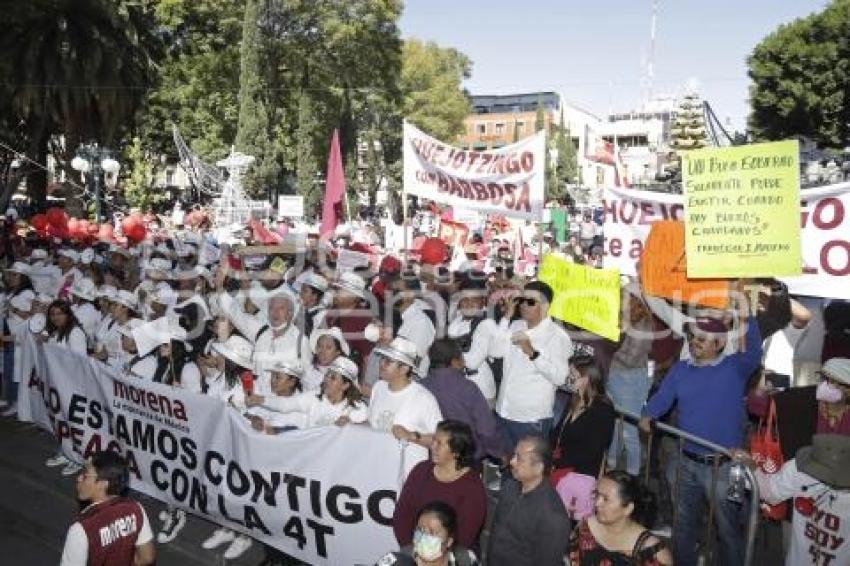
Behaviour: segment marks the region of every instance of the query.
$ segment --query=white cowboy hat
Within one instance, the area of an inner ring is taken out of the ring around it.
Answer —
[[[187,337],[187,332],[174,320],[163,317],[141,325],[131,331],[138,350],[139,355],[144,356],[158,346],[171,342],[172,340],[185,341]],[[186,344],[187,349],[190,349],[189,344]]]
[[[95,301],[96,286],[92,280],[88,278],[84,278],[74,283],[69,292],[73,295],[85,300],[91,301]]]
[[[306,285],[318,291],[323,293],[327,291],[328,287],[328,282],[326,278],[320,275],[314,273],[310,273],[301,281],[301,285]]]
[[[339,355],[330,365],[327,369],[327,372],[332,372],[340,375],[349,380],[357,386],[359,373],[359,369],[356,363],[350,359]]]
[[[345,356],[350,356],[350,349],[349,345],[343,336],[340,327],[333,327],[328,329],[317,329],[310,335],[310,344],[311,352],[315,354],[317,349],[319,339],[323,336],[329,336],[335,339],[339,345],[340,349]]]
[[[416,346],[413,342],[403,337],[395,337],[389,345],[376,347],[374,351],[377,355],[399,362],[410,367],[412,375],[418,376],[419,357]]]
[[[288,358],[284,358],[269,363],[264,371],[267,373],[280,373],[295,377],[300,379],[302,376],[304,371],[302,365],[297,361]]]
[[[123,290],[119,290],[111,299],[111,301],[124,306],[129,309],[134,311],[138,311],[138,304],[136,294]]]
[[[352,272],[343,272],[338,279],[333,285],[338,289],[356,296],[362,299],[366,299],[367,293],[365,281],[359,276]]]
[[[57,252],[57,257],[63,257],[67,258],[71,260],[75,263],[79,262],[79,255],[76,251],[69,249],[62,249]]]
[[[138,328],[145,323],[142,319],[134,318],[129,320],[126,324],[118,326],[117,331],[123,336],[130,338],[134,338],[133,331]]]
[[[213,343],[211,349],[215,352],[230,360],[241,367],[249,369],[253,367],[252,358],[253,348],[250,342],[241,336],[234,335],[229,337],[225,343]]]
[[[31,272],[30,266],[23,262],[17,261],[12,264],[13,265],[5,270],[5,271],[19,274],[29,276]]]
[[[112,285],[104,284],[96,291],[95,296],[97,298],[105,298],[111,301],[117,296],[118,289]]]

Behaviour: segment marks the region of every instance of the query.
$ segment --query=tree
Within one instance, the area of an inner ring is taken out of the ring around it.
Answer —
[[[798,136],[807,136],[827,148],[843,148],[850,139],[850,31],[850,0],[833,0],[825,10],[781,27],[758,43],[748,60],[749,75],[753,83],[750,88],[751,110],[749,125],[756,140],[777,140]]]
[[[266,107],[265,95],[261,77],[261,54],[262,46],[259,27],[260,15],[258,4],[259,0],[247,0],[245,6],[240,59],[239,117],[235,143],[237,150],[255,157],[256,161],[245,177],[244,185],[248,194],[255,197],[263,197],[269,188],[277,185],[281,171],[270,136],[269,112]]]
[[[139,209],[143,211],[149,210],[151,206],[165,199],[164,195],[152,190],[155,171],[153,164],[155,160],[145,151],[140,137],[134,137],[125,150],[124,160],[129,166],[129,171],[123,182],[123,191],[124,199],[129,207]]]
[[[557,160],[558,178],[561,184],[571,184],[577,182],[578,170],[577,156],[576,149],[573,143],[569,128],[565,124],[563,108],[561,110],[558,131],[556,138]]]
[[[402,53],[401,88],[404,99],[402,107],[406,119],[430,135],[444,141],[451,143],[465,130],[464,120],[472,110],[468,95],[461,86],[463,80],[469,77],[471,72],[471,62],[467,56],[455,49],[442,47],[433,42],[424,43],[416,38],[405,41]]]
[[[68,165],[80,141],[97,141],[105,145],[116,145],[128,130],[155,75],[155,62],[160,57],[161,43],[150,2],[127,0],[31,0],[4,11],[4,30],[0,37],[0,58],[8,63],[4,79],[12,85],[11,93],[12,124],[22,124],[26,132],[27,147],[23,148],[31,160],[46,165],[48,155],[55,157],[59,165],[72,175],[77,175]],[[37,206],[42,206],[46,195],[47,176],[45,170],[39,169],[28,177],[27,187]]]
[[[545,120],[545,111],[542,102],[542,100],[538,97],[535,120],[535,131],[538,132],[542,130],[546,127]]]
[[[317,184],[317,173],[319,173],[319,162],[316,155],[315,134],[318,124],[308,91],[302,91],[300,95],[298,117],[298,127],[296,135],[296,152],[299,157],[296,163],[297,192],[304,197],[304,204],[305,214],[312,218],[316,216],[323,194],[323,187]]]

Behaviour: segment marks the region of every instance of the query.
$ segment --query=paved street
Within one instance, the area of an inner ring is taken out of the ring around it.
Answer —
[[[54,443],[50,436],[35,427],[7,419],[0,419],[0,548],[4,549],[0,563],[11,566],[42,566],[58,564],[68,526],[72,523],[78,507],[74,495],[74,478],[61,476],[58,468],[47,468],[43,462],[54,453]],[[190,516],[186,526],[174,542],[166,545],[157,545],[158,566],[180,565],[190,566],[251,565],[262,561],[262,551],[257,543],[239,560],[225,561],[222,557],[226,544],[216,551],[203,550],[199,544],[212,532],[212,525]],[[145,498],[144,506],[155,528],[159,523],[157,515],[164,506],[159,502]]]

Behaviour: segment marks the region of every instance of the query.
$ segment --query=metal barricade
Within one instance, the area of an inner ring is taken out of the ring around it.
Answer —
[[[731,454],[728,449],[659,421],[653,421],[655,430],[676,439],[677,443],[677,455],[675,483],[672,487],[673,516],[671,527],[675,532],[676,527],[678,492],[680,481],[684,442],[688,441],[703,447],[718,455],[724,455],[731,459]],[[745,467],[747,478],[751,486],[749,512],[744,565],[751,566],[754,562],[754,549],[760,514],[758,485],[753,472],[749,467]],[[616,407],[618,417],[615,437],[616,449],[615,454],[619,455],[624,450],[623,435],[626,420],[637,426],[640,416]],[[706,524],[707,531],[705,536],[706,548],[704,553],[710,559],[712,555],[714,538],[712,532],[714,521],[715,497],[707,497],[709,512]],[[643,483],[648,484],[652,466],[651,454],[653,440],[656,434],[650,434],[646,450],[646,454]],[[711,493],[716,494],[720,461],[715,459],[713,464]],[[661,469],[659,473],[664,474],[665,470]],[[712,563],[707,559],[706,564]]]

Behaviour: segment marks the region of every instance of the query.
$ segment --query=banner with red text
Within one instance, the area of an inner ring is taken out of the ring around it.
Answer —
[[[850,275],[850,182],[801,190],[801,218],[800,222],[803,264],[803,276],[782,278],[793,294],[832,298],[850,299],[850,286],[847,282]],[[635,265],[640,256],[653,221],[669,219],[684,220],[684,197],[680,195],[606,187],[604,199],[604,259],[605,267],[618,268],[622,273],[632,275],[636,273]],[[740,197],[745,199],[747,195],[742,193]]]
[[[246,534],[311,564],[374,564],[384,553],[398,548],[391,525],[403,464],[402,449],[392,435],[376,431],[364,425],[330,426],[270,435],[254,431],[239,411],[214,397],[189,392],[158,383],[119,377],[101,363],[57,346],[36,344],[32,337],[20,347],[26,349],[29,373],[20,384],[19,401],[25,409],[20,418],[40,425],[57,436],[63,454],[78,463],[99,449],[116,449],[129,458],[132,488],[218,524]]]
[[[429,136],[411,124],[405,122],[403,132],[404,189],[407,193],[438,202],[473,210],[538,221],[542,219],[544,196],[545,132],[541,131],[516,143],[493,150],[470,150],[454,147]]]

